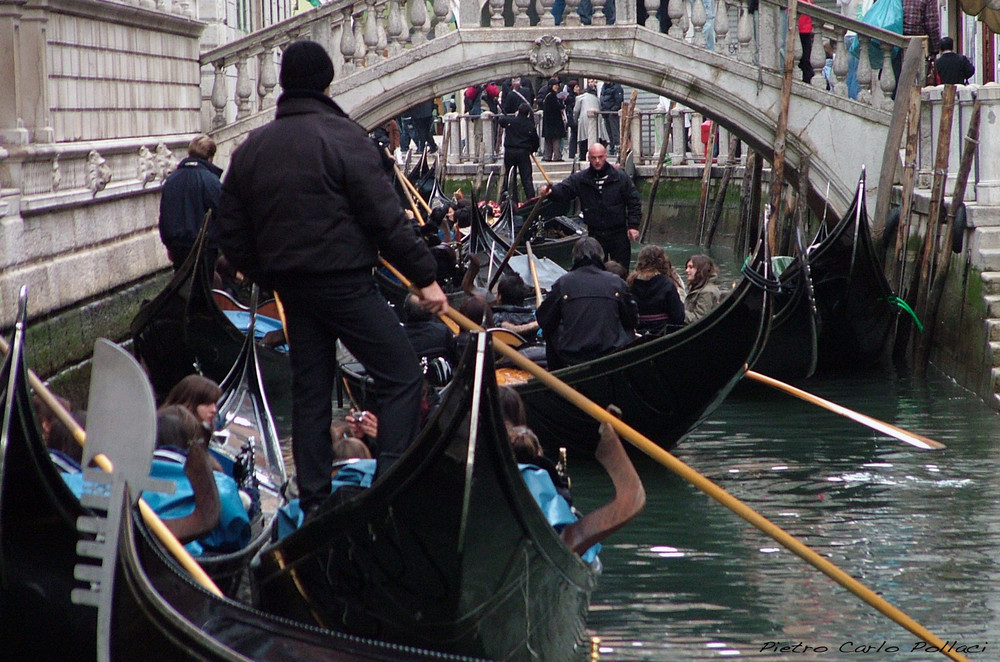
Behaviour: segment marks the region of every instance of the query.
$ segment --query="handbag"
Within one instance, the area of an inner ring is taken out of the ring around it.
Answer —
[[[903,30],[903,11],[902,0],[881,0],[872,5],[862,18],[862,22],[884,30],[901,34]],[[883,53],[880,42],[873,38],[869,43],[868,52],[870,65],[873,70],[881,69],[883,64]],[[860,40],[855,38],[849,47],[849,54],[855,57],[860,57]],[[897,48],[893,48],[894,56]]]

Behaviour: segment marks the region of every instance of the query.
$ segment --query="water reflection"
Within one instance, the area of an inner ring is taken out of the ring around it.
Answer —
[[[678,456],[940,636],[965,646],[986,645],[985,653],[970,648],[971,659],[1000,659],[1000,634],[997,549],[1000,537],[996,507],[1000,480],[1000,428],[996,414],[938,373],[923,384],[887,375],[803,383],[815,394],[944,442],[949,449],[938,452],[918,451],[809,404],[757,388],[735,394],[676,449]],[[715,502],[644,456],[636,457],[647,490],[648,506],[638,520],[606,543],[602,554],[605,572],[595,596],[589,624],[602,640],[604,660],[712,660],[724,657],[813,660],[846,659],[912,660],[941,659],[941,654],[913,649],[916,638]],[[608,496],[606,481],[582,462],[572,469],[578,504],[586,510]],[[800,648],[779,653],[780,645]]]

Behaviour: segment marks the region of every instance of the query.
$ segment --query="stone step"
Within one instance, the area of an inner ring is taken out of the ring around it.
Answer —
[[[991,378],[993,386],[994,393],[994,397],[998,397],[996,392],[1000,387],[1000,368],[994,367],[991,370]]]
[[[972,259],[972,264],[976,267],[984,271],[1000,271],[1000,248],[991,248],[989,249],[973,250],[971,255]]]
[[[992,365],[996,367],[1000,367],[1000,341],[994,341],[992,340],[988,343],[990,352],[992,359]]]
[[[1000,226],[989,226],[985,227],[977,227],[971,237],[971,249],[974,251],[978,250],[980,251],[994,249],[1000,249]]]
[[[987,326],[988,334],[987,340],[991,342],[994,341],[1000,341],[1000,320],[996,319],[986,319],[985,321]]]
[[[1000,230],[1000,208],[993,206],[982,206],[973,203],[966,206],[967,218],[967,223],[970,227],[983,228],[989,228],[996,227]]]
[[[983,298],[986,304],[988,317],[992,319],[1000,318],[1000,295],[985,295]]]
[[[983,294],[988,295],[995,294],[1000,295],[1000,271],[985,271],[981,273],[981,278],[983,285]]]

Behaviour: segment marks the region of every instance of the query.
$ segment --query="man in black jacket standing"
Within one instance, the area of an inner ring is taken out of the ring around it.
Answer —
[[[616,261],[627,269],[631,258],[631,241],[637,241],[639,234],[638,228],[641,220],[641,204],[637,190],[626,173],[608,163],[606,149],[599,143],[594,143],[588,150],[589,167],[574,174],[550,189],[547,185],[542,187],[541,194],[547,194],[556,201],[568,201],[575,197],[579,197],[589,235],[597,239],[607,254],[607,258]]]
[[[176,271],[185,261],[202,227],[206,213],[210,210],[214,213],[219,203],[222,170],[212,163],[216,150],[216,143],[206,135],[199,135],[190,142],[187,156],[166,180],[161,191],[159,214],[159,234]],[[213,270],[218,250],[215,240],[216,231],[210,224],[208,245],[205,258]]]
[[[435,279],[436,264],[424,242],[415,234],[381,165],[381,157],[364,129],[349,118],[326,93],[333,76],[333,65],[326,51],[313,41],[291,43],[282,56],[280,80],[283,89],[273,122],[252,132],[234,153],[223,186],[219,211],[220,243],[230,262],[263,286],[273,288],[284,303],[293,376],[293,453],[302,508],[308,517],[330,493],[332,457],[330,430],[338,338],[375,379],[379,411],[379,472],[383,471],[411,444],[418,423],[422,386],[419,362],[393,311],[375,289],[372,270],[380,253],[411,279],[420,290],[422,303],[434,314],[447,311],[447,299]]]
[[[940,42],[941,52],[936,61],[936,69],[942,84],[967,84],[968,79],[975,75],[975,68],[969,58],[964,55],[954,52],[954,40],[950,37],[943,37]]]
[[[521,103],[515,116],[502,115],[497,118],[498,125],[505,129],[504,150],[504,187],[510,183],[509,174],[512,169],[517,168],[525,195],[527,199],[533,198],[535,194],[532,171],[531,154],[539,148],[539,139],[531,113],[531,107],[526,103]]]

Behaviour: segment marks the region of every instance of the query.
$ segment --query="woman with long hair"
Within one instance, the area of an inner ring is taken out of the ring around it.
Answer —
[[[688,281],[688,292],[685,298],[685,323],[691,323],[700,319],[706,315],[717,306],[721,299],[721,293],[716,281],[718,274],[718,267],[710,257],[702,254],[690,256],[686,264],[685,270]]]
[[[684,325],[685,309],[681,299],[683,288],[681,282],[668,257],[661,247],[653,245],[643,247],[638,255],[635,269],[627,278],[626,283],[638,306],[639,317],[635,330],[639,333],[659,335]]]
[[[214,430],[215,418],[217,411],[217,403],[222,395],[222,391],[218,384],[212,380],[197,374],[193,374],[185,377],[173,387],[166,397],[161,407],[178,404],[185,407],[198,418],[202,425]]]

